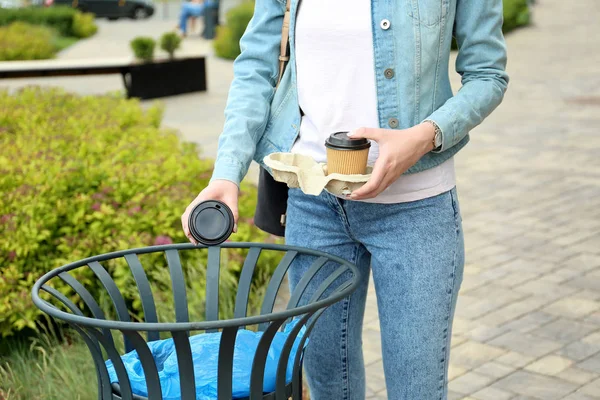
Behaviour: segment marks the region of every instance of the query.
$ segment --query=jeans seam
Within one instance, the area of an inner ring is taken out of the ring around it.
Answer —
[[[341,340],[342,350],[342,382],[343,400],[349,400],[349,390],[350,392],[349,384],[348,361],[348,348],[347,343],[348,321],[351,296],[349,296],[344,299],[343,303],[342,326],[342,336]],[[358,259],[359,245],[354,245],[354,253],[351,259],[353,264],[356,264]]]
[[[446,318],[447,324],[444,331],[442,351],[443,357],[441,361],[442,367],[439,390],[440,392],[440,400],[444,400],[445,388],[445,381],[448,371],[450,351],[451,340],[452,322],[450,318],[452,311],[452,300],[456,278],[457,255],[458,251],[460,232],[458,220],[459,217],[454,192],[450,190],[450,195],[452,204],[455,229],[455,243],[452,260],[452,271],[449,277],[449,287],[447,291],[448,295],[448,306]]]
[[[336,213],[346,232],[351,239],[356,240],[352,235],[350,229],[346,214],[341,203],[339,198],[331,194],[327,194],[327,196],[332,208]]]

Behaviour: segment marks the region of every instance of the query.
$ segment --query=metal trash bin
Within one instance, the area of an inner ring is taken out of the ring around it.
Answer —
[[[317,251],[286,245],[226,242],[218,246],[208,247],[190,244],[173,244],[120,251],[92,257],[62,266],[47,273],[36,282],[32,291],[33,301],[38,308],[58,320],[66,322],[80,334],[90,351],[96,368],[98,383],[98,400],[134,400],[147,399],[132,393],[128,376],[113,338],[113,333],[122,333],[126,352],[137,350],[148,388],[148,400],[163,400],[156,364],[146,343],[158,340],[161,332],[168,332],[173,338],[179,371],[181,400],[196,400],[194,371],[189,339],[190,331],[221,332],[218,363],[217,400],[231,400],[234,344],[238,329],[255,324],[262,333],[254,358],[250,375],[249,400],[265,399],[280,400],[291,398],[295,400],[302,399],[302,356],[304,347],[316,320],[330,306],[351,294],[357,288],[360,276],[356,266],[338,257]],[[198,322],[189,321],[184,270],[179,253],[187,251],[207,251],[206,276],[205,321]],[[163,323],[158,321],[156,306],[146,272],[138,255],[151,254],[164,254],[171,279],[176,322]],[[221,264],[221,250],[228,249],[249,249],[240,274],[235,303],[234,319],[219,320],[219,279]],[[264,250],[281,252],[283,257],[271,276],[262,302],[260,315],[247,316],[248,301],[254,271],[261,254]],[[144,320],[140,322],[131,321],[128,307],[117,285],[102,263],[111,260],[123,261],[127,263],[135,281],[144,314]],[[277,295],[289,267],[298,256],[311,257],[312,265],[292,293],[286,311],[273,312]],[[273,339],[292,319],[296,322],[285,343],[277,365],[275,391],[263,394],[263,380],[267,355]],[[85,269],[90,270],[109,296],[119,320],[109,320],[90,292],[73,276]],[[63,293],[54,287],[53,283],[59,283],[56,287],[66,287],[76,293],[89,310],[89,316]],[[300,344],[294,360],[291,383],[285,380],[291,350],[297,338]],[[111,384],[102,349],[113,363],[120,385]],[[318,287],[310,286],[310,293],[306,290],[317,273],[328,274]],[[63,311],[52,303],[57,303],[70,311]],[[41,298],[42,291],[49,300]],[[303,337],[298,336],[304,326]],[[140,332],[146,332],[146,340]]]

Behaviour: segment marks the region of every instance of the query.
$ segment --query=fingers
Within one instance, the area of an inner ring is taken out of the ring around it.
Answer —
[[[185,235],[191,243],[195,244],[196,245],[198,244],[191,234],[188,223],[189,219],[190,212],[189,206],[181,217],[182,227]]]
[[[372,173],[371,178],[367,182],[367,183],[360,188],[356,190],[350,195],[350,199],[357,200],[369,198],[373,197],[377,194],[385,189],[384,182],[387,172],[384,167],[384,163],[379,158],[375,164]]]
[[[382,135],[382,130],[377,128],[370,128],[362,127],[352,131],[348,133],[348,136],[354,139],[358,139],[363,138],[370,139],[376,141],[376,142],[380,140]]]
[[[233,232],[237,234],[237,230],[238,226],[237,227],[238,219],[238,212],[237,201],[228,201],[230,202],[225,202],[229,207],[231,210],[234,217],[234,223]]]

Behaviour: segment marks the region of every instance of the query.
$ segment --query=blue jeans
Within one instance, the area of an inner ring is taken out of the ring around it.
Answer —
[[[319,196],[307,196],[297,189],[290,189],[287,214],[286,237],[287,244],[320,250],[346,259],[356,264],[362,275],[361,285],[351,296],[329,308],[317,322],[306,351],[304,363],[312,400],[365,400],[365,373],[361,338],[370,270],[371,266],[376,291],[380,322],[383,359],[388,398],[396,400],[435,400],[447,398],[447,377],[452,323],[464,265],[464,247],[460,211],[455,189],[434,197],[412,202],[393,204],[377,204],[344,200],[324,192]],[[293,290],[314,259],[308,256],[299,256],[290,269],[290,289]],[[321,283],[312,281],[313,290]],[[307,290],[305,298],[310,298],[311,290]]]
[[[184,36],[187,32],[187,24],[188,18],[193,17],[199,17],[203,15],[206,8],[210,4],[206,3],[201,4],[197,3],[186,2],[182,4],[182,6],[179,21],[179,27]]]

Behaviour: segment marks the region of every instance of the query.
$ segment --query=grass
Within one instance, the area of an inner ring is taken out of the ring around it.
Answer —
[[[43,335],[41,339],[31,339],[28,344],[22,341],[15,343],[9,355],[0,358],[0,400],[97,400],[97,383],[95,371],[91,356],[86,346],[78,338],[70,343],[60,343],[53,334]],[[310,400],[308,386],[304,383],[304,400]],[[74,332],[71,337],[77,337]]]
[[[75,37],[66,37],[58,35],[54,38],[54,45],[57,50],[57,52],[59,52],[67,48],[77,42],[79,39]]]
[[[91,356],[86,346],[79,340],[60,343],[54,334],[47,334],[37,339],[15,342],[9,355],[0,358],[0,400],[61,400],[65,399],[82,400],[93,400],[97,398],[97,383],[95,371]]]

